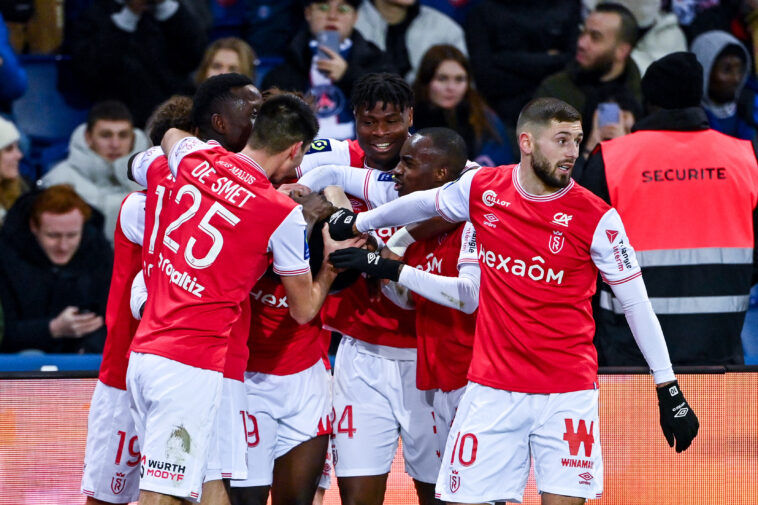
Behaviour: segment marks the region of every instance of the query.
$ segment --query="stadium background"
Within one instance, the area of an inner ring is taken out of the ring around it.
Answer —
[[[605,487],[603,498],[590,503],[621,505],[648,503],[659,505],[755,505],[758,501],[758,367],[745,367],[743,373],[723,373],[725,369],[715,367],[706,373],[678,375],[680,382],[701,423],[700,433],[690,449],[681,455],[669,448],[660,431],[656,401],[650,377],[643,374],[601,374],[600,412],[602,445],[605,464]],[[89,403],[96,380],[92,378],[54,378],[38,379],[17,378],[0,380],[0,505],[83,504],[84,496],[79,494]],[[398,453],[390,475],[385,503],[389,505],[417,503],[412,483],[404,473],[402,458]],[[531,476],[523,503],[539,504],[534,482]],[[335,480],[324,501],[328,505],[340,503]],[[66,372],[51,375],[66,377]]]

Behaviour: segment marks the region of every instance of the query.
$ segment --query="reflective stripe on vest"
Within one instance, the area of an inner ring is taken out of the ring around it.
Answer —
[[[753,264],[753,248],[721,248],[713,247],[711,248],[703,248],[660,250],[636,251],[636,256],[641,267],[679,266],[690,265],[725,264]]]
[[[738,295],[734,296],[714,296],[692,297],[667,297],[649,298],[655,313],[668,315],[677,314],[733,313],[746,311],[749,305],[749,295]],[[616,314],[624,314],[621,303],[607,291],[601,290],[599,296],[599,303],[601,308],[612,311]]]

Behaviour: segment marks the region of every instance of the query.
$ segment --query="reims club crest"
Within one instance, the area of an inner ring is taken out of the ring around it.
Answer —
[[[116,473],[111,482],[111,488],[112,492],[116,495],[120,494],[125,488],[125,473]]]
[[[457,471],[453,469],[450,475],[450,489],[451,493],[453,493],[457,492],[460,487],[461,481],[460,476],[459,476]]]
[[[562,232],[554,230],[549,237],[549,250],[554,254],[558,254],[563,247],[564,243],[564,237]]]

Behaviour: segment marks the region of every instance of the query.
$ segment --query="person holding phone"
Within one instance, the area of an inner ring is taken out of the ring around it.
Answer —
[[[309,27],[295,36],[284,57],[284,62],[270,71],[263,80],[262,89],[267,89],[273,86],[288,90],[310,93],[314,98],[317,109],[321,136],[343,139],[354,137],[354,122],[349,98],[354,84],[359,77],[369,72],[395,72],[394,67],[385,53],[372,43],[365,40],[354,28],[357,18],[357,9],[361,0],[330,0],[326,1],[308,1],[304,10],[304,15]]]

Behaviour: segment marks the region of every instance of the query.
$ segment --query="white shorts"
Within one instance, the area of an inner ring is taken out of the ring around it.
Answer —
[[[603,484],[603,472],[598,415],[598,390],[589,390],[556,394],[530,394],[505,391],[470,382],[462,398],[448,439],[436,488],[436,497],[447,502],[472,503],[507,501],[521,502],[529,473],[531,456],[534,458],[535,476],[539,492],[589,499],[601,498]]]
[[[207,468],[204,482],[222,479],[245,479],[247,475],[247,443],[245,426],[246,416],[246,394],[244,382],[224,377],[223,382],[221,399],[212,436]]]
[[[440,443],[437,437],[431,394],[416,389],[416,359],[403,360],[385,357],[374,352],[378,346],[369,345],[348,336],[343,336],[336,356],[334,405],[336,414],[334,428],[334,464],[337,477],[369,476],[388,474],[398,447],[398,433],[402,438],[406,472],[414,479],[426,483],[436,483],[440,462],[439,451]]]
[[[232,487],[268,486],[272,484],[274,461],[299,445],[320,435],[328,435],[331,431],[332,406],[331,401],[331,375],[323,363],[320,359],[315,365],[299,373],[282,376],[248,371],[245,375],[245,383],[247,395],[247,420],[246,425],[248,474],[246,480],[231,480]]]
[[[127,372],[127,388],[131,396],[131,410],[141,447],[140,489],[182,498],[198,501],[207,464],[212,431],[220,400],[223,378],[222,373],[189,366],[160,356],[132,352]]]
[[[88,429],[81,492],[87,496],[111,503],[129,503],[139,500],[139,477],[140,447],[132,418],[130,414],[130,399],[127,391],[112,387],[98,381],[92,397],[88,419]]]
[[[433,406],[436,418],[436,426],[438,437],[440,444],[440,455],[443,454],[448,436],[455,417],[456,412],[461,399],[466,388],[464,387],[458,389],[446,392],[439,389],[433,390]]]

